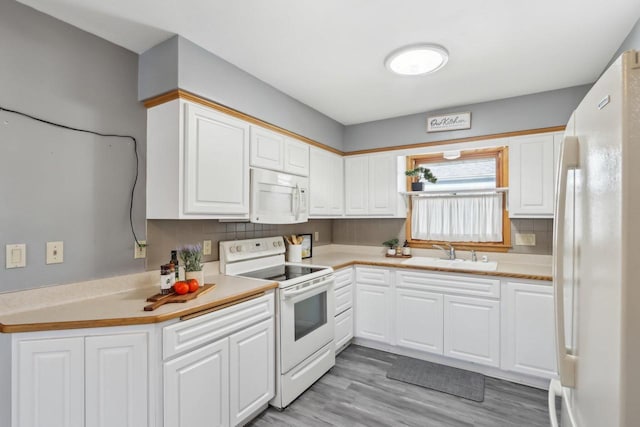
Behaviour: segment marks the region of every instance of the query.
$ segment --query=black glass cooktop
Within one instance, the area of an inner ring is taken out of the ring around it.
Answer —
[[[258,270],[240,274],[240,276],[245,277],[276,281],[280,282],[297,278],[316,272],[326,269],[323,267],[315,267],[295,265],[282,265],[279,266]]]

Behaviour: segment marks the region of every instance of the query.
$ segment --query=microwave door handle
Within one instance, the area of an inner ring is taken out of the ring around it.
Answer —
[[[300,212],[300,207],[301,203],[300,198],[301,195],[299,186],[296,182],[295,192],[296,206],[295,212],[295,216],[296,222],[299,218]]]

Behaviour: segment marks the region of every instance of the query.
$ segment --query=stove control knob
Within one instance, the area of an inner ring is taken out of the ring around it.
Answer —
[[[233,253],[235,252],[235,247],[230,247],[229,250],[232,254]]]
[[[278,242],[274,241],[273,244],[274,247],[277,247],[278,246]]]
[[[282,241],[278,241],[277,243],[280,248],[283,244]]]
[[[241,252],[243,251],[243,247],[239,245],[237,247],[236,245],[236,250],[237,252]]]

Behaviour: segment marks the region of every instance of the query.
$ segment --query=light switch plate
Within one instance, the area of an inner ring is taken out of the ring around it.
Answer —
[[[314,236],[314,241],[317,242],[321,239],[320,238],[319,231],[315,231]]]
[[[6,247],[6,269],[19,268],[26,267],[26,244],[7,244]]]
[[[63,245],[63,241],[58,241],[54,242],[46,242],[46,264],[53,264],[62,263],[64,260]]]
[[[516,233],[515,238],[515,245],[524,246],[535,246],[536,244],[536,235],[533,233],[523,234],[525,233]]]
[[[203,243],[203,255],[211,255],[212,247],[212,241],[210,240],[205,240]]]

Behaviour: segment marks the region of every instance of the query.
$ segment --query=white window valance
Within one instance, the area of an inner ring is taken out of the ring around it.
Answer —
[[[449,195],[426,197],[414,197],[411,222],[412,239],[466,242],[502,242],[502,212],[503,195],[499,193],[487,194]]]

